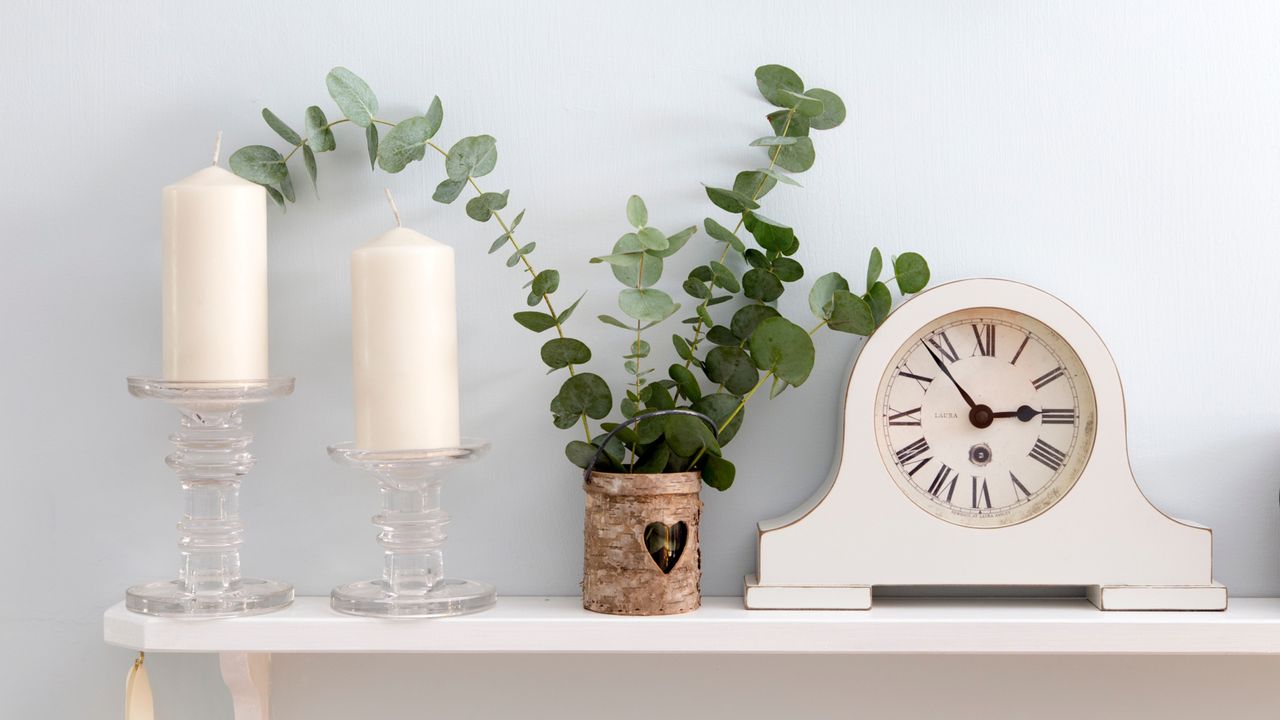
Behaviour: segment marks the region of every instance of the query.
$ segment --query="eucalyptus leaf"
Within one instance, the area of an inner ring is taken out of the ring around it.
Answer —
[[[692,349],[688,342],[682,337],[678,335],[673,335],[672,338],[673,345],[678,355],[681,359],[688,360],[692,360]]]
[[[504,233],[494,240],[489,249],[487,254],[492,254],[496,252],[512,240],[510,233]]]
[[[463,138],[451,147],[446,158],[446,172],[451,180],[464,180],[470,177],[481,177],[491,172],[496,165],[497,156],[496,141],[491,135],[480,135]]]
[[[602,323],[630,331],[635,331],[634,327],[612,316],[603,314],[598,316],[598,318]]]
[[[294,146],[301,145],[303,141],[300,135],[270,110],[264,107],[262,110],[262,116],[270,128],[289,144]]]
[[[557,270],[551,269],[547,269],[542,271],[536,275],[531,284],[531,293],[539,296],[552,294],[558,289],[560,278],[560,274]]]
[[[239,149],[229,158],[229,167],[238,176],[261,185],[273,185],[281,182],[288,173],[283,156],[275,148],[259,145],[251,145]]]
[[[670,448],[664,443],[657,443],[645,450],[637,460],[634,466],[630,471],[636,473],[661,473],[666,470],[670,456]]]
[[[755,72],[757,86],[762,96],[772,104],[779,107],[789,108],[795,105],[789,93],[798,93],[803,91],[804,87],[802,79],[791,69],[781,65],[769,64],[758,67]]]
[[[591,358],[591,353],[588,347],[581,341],[571,338],[553,338],[545,343],[542,347],[540,353],[543,362],[554,370],[574,365],[587,363]]]
[[[377,158],[379,166],[385,171],[391,173],[398,173],[410,163],[424,158],[427,145],[431,137],[429,123],[425,117],[415,116],[402,121],[390,130],[379,145]]]
[[[642,198],[637,195],[631,195],[627,202],[626,213],[628,220],[635,228],[640,229],[645,227],[648,223],[648,212],[645,204]]]
[[[354,124],[361,127],[369,127],[378,111],[378,101],[370,87],[360,78],[344,67],[335,67],[326,78],[326,85],[330,95],[349,120]]]
[[[751,267],[756,268],[767,269],[771,266],[771,262],[764,253],[755,248],[750,248],[744,254],[744,258]]]
[[[812,340],[806,330],[782,317],[772,317],[764,320],[757,326],[748,343],[751,358],[759,369],[772,371],[775,376],[794,386],[802,385],[813,368],[815,357],[815,352]]]
[[[838,290],[833,294],[832,308],[827,324],[831,329],[856,335],[867,336],[874,332],[876,325],[873,313],[868,303],[861,297],[853,294],[846,290]]]
[[[669,377],[675,382],[680,394],[693,403],[702,398],[701,390],[696,378],[692,372],[679,363],[671,365],[668,370]]]
[[[647,251],[659,251],[666,250],[669,245],[667,238],[663,233],[655,228],[649,227],[644,227],[636,233],[639,238],[642,245]]]
[[[651,349],[650,343],[643,340],[632,341],[630,348],[630,354],[624,357],[628,359],[641,359],[649,356]]]
[[[689,278],[684,281],[682,287],[687,294],[697,299],[708,299],[711,295],[711,291],[704,282]]]
[[[848,282],[839,273],[833,272],[824,275],[816,280],[809,294],[809,306],[814,315],[820,319],[825,320],[831,316],[833,296],[838,291],[849,291]]]
[[[441,126],[443,117],[442,105],[439,96],[434,96],[426,112],[423,117],[426,119],[428,128],[428,137],[434,137]]]
[[[638,251],[624,251],[624,248],[633,247],[626,239],[634,235],[629,234],[615,243],[613,254],[599,259],[610,264],[612,273],[619,283],[632,288],[638,287],[647,288],[657,283],[661,277],[664,264],[662,258],[654,256]]]
[[[890,290],[884,283],[877,282],[871,286],[867,294],[867,300],[877,327],[886,319],[892,307],[892,296]]]
[[[703,481],[709,486],[719,491],[725,491],[731,487],[735,479],[736,469],[733,463],[721,457],[709,454],[705,456],[701,471]]]
[[[822,115],[824,109],[822,100],[807,94],[799,92],[783,91],[792,98],[792,102],[798,114],[804,117],[811,119]]]
[[[709,199],[718,207],[728,212],[736,214],[756,209],[760,206],[747,195],[729,189],[706,187],[705,189]]]
[[[752,141],[748,146],[755,147],[770,147],[796,144],[797,137],[779,136],[765,136]]]
[[[520,262],[523,257],[531,253],[536,247],[536,242],[531,242],[519,248],[508,258],[506,265],[509,267],[513,267]]]
[[[803,187],[800,183],[785,173],[779,172],[777,170],[768,168],[761,168],[756,171],[764,174],[772,178],[776,181],[785,184],[797,187]]]
[[[466,212],[469,217],[480,222],[486,222],[492,217],[493,213],[506,207],[509,191],[503,191],[502,193],[490,192],[484,192],[468,201],[466,205]]]
[[[809,135],[810,129],[810,120],[789,110],[781,110],[771,113],[767,116],[775,135],[789,137],[805,137]]]
[[[740,239],[731,231],[710,217],[704,219],[704,227],[709,236],[717,241],[727,243],[736,251],[740,254],[746,252],[746,247]]]
[[[759,372],[747,352],[736,346],[719,346],[712,349],[706,356],[706,372],[709,380],[723,385],[725,389],[732,393],[741,395],[751,391],[759,380]]]
[[[805,91],[805,95],[816,98],[822,102],[823,109],[820,114],[810,119],[810,124],[813,129],[824,130],[836,127],[843,123],[846,117],[846,107],[841,98],[833,92],[818,88],[812,88]]]
[[[670,415],[663,418],[665,427],[664,436],[672,451],[683,457],[690,457],[704,450],[713,455],[719,455],[720,447],[710,427],[700,419],[686,415]]]
[[[552,328],[556,326],[556,320],[550,315],[546,313],[537,311],[522,311],[514,314],[513,316],[517,323],[534,332],[539,333]]]
[[[446,179],[438,184],[433,194],[432,199],[443,204],[450,204],[460,195],[466,184],[466,180],[456,180]]]
[[[740,397],[727,393],[719,392],[703,396],[700,400],[692,402],[692,409],[710,417],[720,429],[717,436],[721,445],[727,445],[734,437],[742,424],[746,408],[738,409],[742,402]]]
[[[584,291],[573,303],[558,314],[559,321],[562,325],[568,321],[586,294]]]
[[[751,213],[746,216],[744,226],[753,236],[759,245],[767,250],[773,250],[781,252],[788,248],[795,239],[794,229],[757,213]]]
[[[568,378],[562,385],[560,390],[551,403],[551,410],[554,416],[579,415],[585,414],[592,419],[602,419],[612,410],[612,395],[606,382],[599,376],[592,373],[579,373]]]
[[[581,440],[575,440],[568,443],[565,448],[565,454],[571,463],[580,468],[585,469],[596,455],[598,451],[597,446]]]
[[[304,119],[304,128],[308,143],[316,153],[331,151],[336,148],[336,141],[323,110],[317,106],[309,106],[305,112]]]
[[[743,290],[746,297],[762,302],[772,302],[782,295],[784,291],[783,283],[767,269],[753,268],[745,273],[742,279]]]
[[[313,186],[314,191],[318,198],[317,165],[315,156],[309,145],[302,145],[303,152],[304,164]]]
[[[773,261],[771,269],[774,275],[784,282],[795,282],[802,278],[804,273],[803,266],[798,262],[790,258],[784,257],[779,257]]]
[[[296,196],[291,177],[287,172],[279,184],[278,187],[285,199],[290,202],[296,202]]]
[[[872,286],[877,282],[883,270],[883,261],[881,253],[878,247],[874,247],[870,253],[866,277],[866,287],[869,291]]]
[[[736,312],[730,322],[730,329],[733,335],[737,338],[737,342],[745,341],[751,337],[760,323],[768,318],[780,317],[780,313],[774,308],[764,305],[746,305]]]
[[[900,292],[904,294],[911,294],[919,292],[928,284],[930,277],[930,271],[927,263],[921,255],[913,252],[908,252],[895,258],[893,262],[895,275]]]
[[[282,209],[287,210],[286,204],[281,192],[274,187],[267,185],[268,186],[263,186],[268,195],[273,202]]]
[[[713,273],[713,281],[715,285],[731,293],[736,293],[740,291],[741,287],[739,281],[733,272],[727,266],[712,260],[709,264]]]
[[[792,145],[773,149],[771,157],[773,157],[777,165],[788,171],[797,173],[809,170],[813,165],[816,157],[814,147],[811,139],[807,137],[797,139],[796,143]]]
[[[691,226],[680,231],[673,235],[667,236],[667,248],[659,251],[650,251],[651,255],[662,258],[670,257],[683,247],[696,232],[696,226]]]
[[[737,346],[741,344],[742,340],[735,335],[728,327],[721,325],[714,325],[707,331],[707,339],[711,342],[717,345]]]
[[[364,131],[364,141],[365,145],[369,150],[369,169],[372,170],[378,167],[378,126],[371,124]]]
[[[734,191],[757,200],[763,197],[776,186],[777,181],[769,175],[759,171],[744,171],[737,174],[733,187]]]

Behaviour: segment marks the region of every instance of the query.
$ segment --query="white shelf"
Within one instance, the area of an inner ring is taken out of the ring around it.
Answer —
[[[659,617],[619,617],[583,611],[578,597],[503,597],[491,612],[437,620],[376,620],[342,615],[329,610],[327,597],[303,597],[283,611],[245,618],[195,621],[156,618],[130,613],[119,603],[104,614],[104,637],[109,644],[153,652],[268,653],[981,653],[1280,654],[1280,598],[1233,598],[1226,612],[1102,612],[1083,600],[956,601],[900,599],[878,600],[871,611],[747,611],[738,597],[706,598],[702,609],[688,615]]]

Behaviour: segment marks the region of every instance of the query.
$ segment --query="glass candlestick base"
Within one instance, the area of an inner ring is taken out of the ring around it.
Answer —
[[[362,450],[349,442],[329,447],[329,454],[335,461],[371,473],[380,485],[383,509],[372,521],[380,530],[377,541],[384,549],[384,568],[382,578],[340,585],[331,592],[331,606],[335,611],[361,616],[418,618],[441,617],[478,612],[496,605],[496,589],[487,583],[443,577],[443,548],[449,516],[441,509],[440,498],[444,472],[475,459],[488,450],[488,442],[464,437],[459,447],[424,450]]]
[[[238,511],[240,480],[253,467],[254,457],[247,451],[253,435],[242,429],[242,407],[290,395],[295,382],[292,378],[218,382],[188,382],[132,377],[127,380],[130,393],[136,397],[162,400],[177,407],[181,415],[179,430],[169,437],[176,450],[165,459],[181,481],[186,510],[178,525],[181,560],[178,578],[133,586],[126,591],[126,606],[130,611],[157,616],[198,618],[232,617],[266,612],[288,606],[294,598],[294,588],[285,582],[241,577],[239,549],[245,532]]]

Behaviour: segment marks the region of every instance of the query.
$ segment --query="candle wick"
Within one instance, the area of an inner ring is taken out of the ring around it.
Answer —
[[[212,159],[212,165],[216,166],[218,164],[222,139],[222,131],[218,129],[216,136],[215,144]]]
[[[384,188],[385,193],[395,219],[397,228],[402,226],[400,213],[389,188]]]

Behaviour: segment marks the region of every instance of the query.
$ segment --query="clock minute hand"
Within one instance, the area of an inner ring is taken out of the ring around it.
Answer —
[[[1015,411],[1003,411],[990,413],[992,418],[1008,418],[1015,417],[1022,422],[1028,422],[1043,412],[1026,405],[1022,405]]]
[[[976,404],[970,395],[960,386],[942,360],[929,348],[927,343],[921,343],[939,368],[948,378],[956,388],[969,407],[974,408]]]

